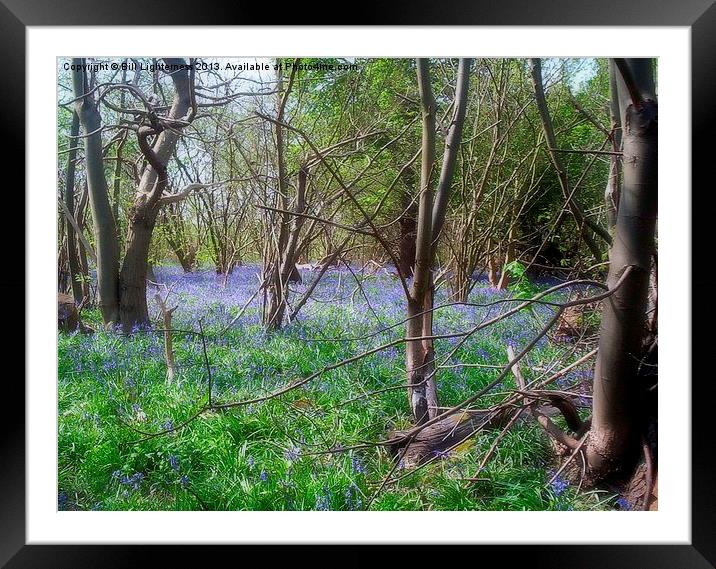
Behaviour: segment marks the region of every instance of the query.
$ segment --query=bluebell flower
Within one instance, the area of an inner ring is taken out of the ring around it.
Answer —
[[[355,483],[351,483],[345,491],[344,494],[346,505],[349,510],[360,510],[362,507],[362,500],[359,489]]]
[[[353,472],[357,474],[363,474],[367,473],[365,468],[362,464],[359,458],[355,456],[351,456],[351,464]]]
[[[293,447],[285,451],[284,456],[289,462],[292,462],[297,460],[300,458],[301,450],[299,447]]]
[[[617,500],[616,502],[619,507],[623,510],[628,511],[632,509],[632,507],[630,503],[624,496],[620,496]]]
[[[118,480],[121,485],[127,486],[131,486],[135,490],[139,489],[144,478],[145,478],[144,474],[140,472],[136,472],[131,476],[122,475],[120,470],[117,470],[112,473],[112,478]]]
[[[315,507],[314,509],[320,511],[325,511],[330,510],[330,499],[331,493],[327,486],[323,486],[323,493],[318,495],[316,498]]]
[[[68,499],[67,494],[64,492],[60,492],[58,495],[58,509],[63,510],[66,506]]]
[[[564,479],[560,476],[558,476],[549,484],[555,496],[559,496],[566,490],[570,483]]]
[[[169,460],[170,465],[172,469],[178,472],[180,467],[179,466],[179,461],[178,457],[174,455],[170,455]]]
[[[263,482],[267,481],[268,475],[267,477],[267,473],[265,469],[262,469],[259,477],[262,482]]]

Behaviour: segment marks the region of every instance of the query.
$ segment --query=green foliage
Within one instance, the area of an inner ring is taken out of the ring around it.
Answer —
[[[531,298],[537,294],[539,290],[530,280],[527,275],[525,265],[516,260],[505,265],[504,270],[510,277],[510,283],[508,289],[513,293],[512,297],[526,299]]]
[[[319,452],[326,448],[382,439],[388,430],[412,424],[404,392],[393,390],[345,405],[346,401],[400,382],[402,349],[389,358],[378,355],[326,374],[302,388],[267,402],[229,410],[205,412],[184,428],[155,438],[143,435],[182,425],[206,400],[206,378],[200,346],[194,338],[180,334],[175,337],[176,356],[180,366],[176,384],[166,386],[160,334],[118,335],[100,330],[93,335],[59,334],[59,374],[58,431],[60,507],[65,509],[142,510],[361,510],[395,464],[382,447],[330,454]],[[525,421],[509,431],[475,484],[465,483],[494,441],[498,431],[484,433],[449,454],[382,490],[370,510],[510,510],[606,509],[612,506],[590,493],[577,494],[572,486],[553,488],[546,484],[552,464],[544,436],[535,424]],[[240,326],[208,345],[217,402],[247,398],[282,385],[286,378],[301,377],[355,353],[359,345],[304,341],[309,337],[355,335],[356,325],[347,311],[327,306],[327,324],[309,324],[268,337],[258,325]],[[438,382],[442,401],[449,406],[494,380],[496,369],[472,367],[446,370]],[[504,331],[499,329],[477,339],[464,354],[463,362],[504,362]],[[536,364],[556,355],[556,349],[548,345],[532,353]],[[458,309],[447,311],[443,326],[463,321]],[[85,320],[92,324],[100,319],[97,310],[87,310]],[[435,348],[445,354],[451,345],[441,342]],[[493,396],[484,399],[485,406],[498,400]],[[511,268],[518,279],[519,266]]]

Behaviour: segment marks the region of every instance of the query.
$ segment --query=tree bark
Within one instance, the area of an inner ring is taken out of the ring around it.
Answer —
[[[619,188],[621,168],[619,156],[613,154],[610,159],[610,166],[607,184],[605,190],[605,199],[608,229],[612,232],[616,223],[616,218],[619,200]],[[621,149],[622,131],[619,98],[617,84],[617,73],[613,60],[609,59],[609,66],[610,88],[610,111],[612,126],[612,152],[619,152]]]
[[[75,111],[79,117],[80,123],[84,132],[85,162],[90,204],[92,214],[97,256],[97,280],[98,302],[102,314],[103,322],[107,325],[117,321],[119,316],[119,291],[118,287],[119,253],[115,223],[108,194],[103,162],[101,128],[101,117],[92,95],[88,93],[86,72],[81,68],[85,60],[76,58],[73,62],[76,69],[73,73],[73,84],[75,101]]]
[[[642,407],[636,379],[644,335],[650,271],[655,250],[655,231],[657,216],[657,123],[657,106],[650,60],[624,60],[632,74],[636,91],[640,93],[641,100],[628,100],[622,96],[623,152],[623,183],[616,223],[614,244],[610,252],[610,267],[607,283],[611,288],[630,266],[630,271],[620,288],[603,303],[601,329],[593,392],[593,418],[587,450],[587,457],[592,477],[601,479],[625,467],[638,449],[640,437],[638,430]]]
[[[420,188],[416,236],[414,277],[408,300],[408,320],[406,328],[407,337],[416,339],[406,341],[406,364],[409,401],[416,424],[421,424],[435,417],[438,412],[438,401],[435,377],[433,340],[424,336],[432,336],[432,316],[434,289],[432,266],[436,254],[438,238],[443,227],[457,154],[459,148],[466,109],[471,59],[460,59],[453,116],[446,138],[443,161],[434,202],[432,186],[433,171],[435,167],[435,119],[436,105],[431,86],[428,59],[417,59],[417,74],[422,116],[422,140]]]
[[[127,248],[120,277],[120,310],[122,326],[125,332],[131,331],[134,327],[148,324],[149,320],[146,293],[147,288],[148,260],[152,234],[157,214],[157,206],[150,208],[134,209],[131,215],[127,237]]]
[[[147,127],[140,127],[138,134],[139,146],[147,161],[129,215],[129,224],[126,242],[126,253],[119,277],[120,285],[120,317],[123,329],[127,332],[136,326],[149,324],[146,294],[146,284],[149,249],[160,205],[159,200],[167,184],[167,165],[180,135],[176,127],[166,128],[157,133]],[[175,91],[171,108],[168,115],[169,119],[191,119],[190,112],[192,101],[192,86],[187,68],[170,72]],[[164,61],[169,65],[185,65],[185,60],[168,58]],[[153,145],[149,146],[148,137],[157,134]]]
[[[88,259],[87,261],[88,252],[84,244],[83,239],[80,239],[78,245],[78,255],[80,271],[82,276],[82,296],[89,300],[91,296],[91,286],[89,276]],[[88,189],[86,181],[76,211],[76,219],[80,233],[83,232],[85,224],[84,218],[88,199]]]
[[[267,279],[268,306],[264,313],[264,324],[267,329],[278,330],[283,326],[288,292],[288,279],[296,274],[294,255],[298,237],[296,232],[292,245],[289,243],[292,233],[291,228],[300,230],[304,218],[297,216],[292,220],[290,214],[286,213],[289,209],[288,188],[288,177],[285,159],[285,142],[283,128],[279,123],[283,122],[285,107],[293,85],[297,66],[294,64],[286,89],[277,102],[277,121],[274,125],[276,148],[276,162],[278,177],[278,187],[279,201],[282,212],[278,216],[280,223],[277,243],[272,258],[264,261],[269,268]],[[305,204],[305,188],[307,171],[302,167],[299,176],[299,194],[297,198],[296,211],[302,214]],[[283,88],[283,75],[280,68],[277,73],[277,91],[281,92]],[[301,188],[301,179],[303,179],[303,188]],[[290,244],[293,250],[288,251]]]
[[[65,182],[65,193],[64,198],[67,209],[74,217],[75,213],[74,199],[75,185],[75,167],[77,155],[77,148],[80,123],[78,114],[73,111],[72,115],[71,134],[69,143],[70,147],[68,154],[68,158]],[[76,239],[75,238],[75,231],[71,224],[67,222],[67,252],[70,274],[71,286],[74,302],[78,305],[83,301],[83,293],[81,279],[81,271]]]
[[[421,339],[424,329],[424,317],[423,312],[429,290],[431,269],[433,192],[431,179],[435,165],[435,119],[436,105],[431,86],[428,59],[417,59],[417,73],[422,115],[422,136],[421,169],[418,216],[416,235],[416,252],[414,277],[407,305],[409,318],[406,328],[407,338],[417,338],[406,342],[406,366],[409,389],[409,400],[416,424],[422,424],[437,415],[438,402],[429,397],[429,393],[436,393],[435,378],[431,376],[429,370],[433,355],[429,343]]]
[[[399,219],[400,231],[398,257],[400,268],[400,272],[407,277],[413,276],[414,271],[416,249],[416,230],[417,226],[416,221],[417,208],[415,203],[411,203],[411,199],[408,191],[402,193],[401,206],[403,213]],[[405,172],[413,172],[410,168]],[[409,179],[414,177],[410,175]]]

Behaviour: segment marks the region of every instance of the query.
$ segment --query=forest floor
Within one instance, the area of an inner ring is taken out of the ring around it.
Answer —
[[[393,473],[401,479],[377,491],[395,464],[383,446],[338,452],[324,452],[386,439],[387,432],[412,425],[404,383],[404,346],[391,347],[323,374],[299,388],[267,401],[220,411],[206,411],[182,426],[207,403],[208,375],[201,336],[192,333],[204,329],[207,359],[210,363],[213,401],[222,403],[259,397],[322,368],[404,336],[403,324],[381,333],[380,329],[405,319],[405,301],[398,280],[386,274],[366,277],[363,296],[350,270],[329,270],[296,320],[277,333],[265,333],[260,323],[261,299],[255,298],[238,322],[226,332],[222,331],[257,289],[257,265],[238,267],[227,279],[209,269],[187,274],[172,266],[156,268],[157,278],[171,289],[167,304],[176,308],[173,328],[187,331],[173,334],[178,376],[167,386],[162,332],[142,330],[128,336],[101,329],[98,310],[84,310],[82,319],[97,330],[94,334],[60,334],[58,349],[58,509],[67,510],[362,510],[505,510],[583,510],[630,509],[627,501],[608,491],[579,489],[560,476],[551,481],[556,467],[548,440],[534,421],[524,420],[507,432],[476,482],[467,482],[499,432],[485,431],[416,471]],[[455,405],[492,381],[507,362],[506,345],[525,346],[553,311],[550,306],[535,306],[470,336],[438,374],[440,405]],[[529,355],[522,371],[528,380],[556,371],[586,352],[584,348],[543,338]],[[509,307],[507,302],[486,307],[452,306],[435,311],[435,333],[461,332]],[[559,380],[555,388],[582,393],[583,414],[588,415],[592,362],[587,362]],[[485,304],[510,297],[511,291],[497,291],[478,281],[468,301]],[[511,376],[478,403],[484,408],[499,401],[515,384]],[[459,342],[455,337],[436,341],[437,358],[445,357]],[[153,322],[160,322],[153,289],[148,294]],[[304,284],[294,287],[302,292],[314,274],[304,271]],[[444,287],[436,295],[436,305],[447,300]]]

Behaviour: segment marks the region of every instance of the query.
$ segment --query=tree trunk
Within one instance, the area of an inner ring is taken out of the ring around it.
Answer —
[[[121,172],[123,147],[127,138],[123,137],[117,144],[117,148],[115,158],[115,165],[113,177],[113,212],[118,228],[117,235],[119,240],[120,236],[119,226],[120,226],[119,206],[121,199]],[[118,243],[119,247],[121,251],[121,243]]]
[[[112,212],[104,171],[101,130],[101,116],[91,94],[87,94],[87,80],[86,73],[81,66],[85,63],[83,59],[76,59],[72,60],[76,69],[73,73],[74,96],[78,99],[75,104],[75,111],[79,117],[80,123],[84,132],[85,164],[89,195],[89,200],[92,214],[97,256],[97,280],[98,302],[105,325],[116,322],[119,315],[119,296],[118,285],[119,253],[115,222]]]
[[[78,256],[80,271],[82,278],[81,288],[83,299],[87,299],[85,302],[89,301],[91,297],[91,285],[89,277],[89,270],[87,258],[88,254],[81,238],[78,244]],[[80,231],[84,231],[85,223],[84,219],[88,198],[88,190],[86,182],[76,210],[76,219]]]
[[[277,265],[277,276],[271,289],[271,299],[268,326],[275,330],[281,328],[286,310],[289,282],[303,282],[296,264],[296,253],[300,234],[305,218],[297,215],[293,217],[290,228],[285,237],[285,246],[276,252],[278,260]],[[306,167],[302,166],[299,171],[295,213],[303,213],[305,209],[305,196],[308,171]]]
[[[279,123],[283,121],[285,108],[293,83],[297,66],[294,65],[287,87],[278,100],[276,112],[278,122],[274,124],[274,128],[276,147],[276,162],[278,178],[278,191],[280,207],[284,212],[278,214],[280,225],[278,239],[272,258],[264,262],[269,268],[267,277],[268,285],[268,305],[264,313],[264,324],[267,329],[277,330],[282,327],[285,313],[288,288],[288,279],[292,271],[287,269],[293,261],[293,253],[288,259],[287,250],[290,241],[289,230],[292,223],[291,216],[285,213],[289,208],[288,189],[288,178],[285,160],[285,142],[283,128]],[[283,74],[280,67],[277,72],[277,91],[281,92],[283,88]],[[297,209],[300,205],[303,212],[303,204],[297,204]]]
[[[514,246],[514,222],[510,229],[508,237],[507,249],[499,280],[497,284],[496,288],[500,290],[505,290],[508,288],[510,280],[510,275],[507,266],[514,261],[515,257]]]
[[[77,148],[80,122],[77,113],[73,112],[72,117],[70,144],[65,182],[65,192],[64,199],[68,210],[74,217],[75,213],[74,199],[75,185],[75,164],[77,156]],[[67,252],[72,292],[75,303],[79,305],[83,299],[82,285],[80,276],[81,272],[76,239],[75,238],[75,230],[69,222],[67,225]]]
[[[446,136],[444,156],[434,203],[433,201],[432,178],[435,165],[435,119],[436,105],[431,86],[428,59],[417,59],[417,76],[420,96],[422,117],[422,143],[420,189],[415,245],[415,259],[414,276],[408,299],[408,321],[406,327],[407,338],[416,338],[406,342],[406,365],[409,401],[416,424],[421,424],[435,417],[438,412],[438,401],[435,374],[433,340],[425,337],[432,336],[432,317],[434,286],[432,271],[432,264],[435,258],[438,238],[443,227],[456,159],[460,144],[466,108],[471,59],[460,59],[452,120]]]
[[[610,267],[607,283],[612,288],[627,269],[632,268],[618,290],[603,302],[601,329],[593,392],[593,416],[587,455],[592,477],[600,479],[626,467],[638,449],[640,437],[638,430],[642,409],[642,400],[638,391],[637,370],[642,351],[651,264],[655,248],[655,229],[657,217],[657,104],[655,99],[651,60],[632,59],[623,61],[633,78],[630,82],[634,95],[622,105],[623,143],[623,184],[617,216],[614,244],[610,253]]]
[[[415,261],[416,224],[415,217],[407,213],[399,219],[400,227],[400,237],[398,257],[400,268],[400,272],[407,278],[413,277]]]
[[[417,205],[412,199],[409,191],[402,191],[400,206],[403,214],[399,218],[400,231],[398,255],[399,266],[401,274],[408,278],[412,276],[414,272],[416,249],[416,228]],[[412,168],[407,168],[403,176],[408,187],[415,187],[415,176]]]
[[[428,394],[435,391],[435,379],[427,370],[431,366],[433,354],[428,351],[429,344],[421,339],[425,327],[423,312],[430,284],[432,237],[432,215],[433,201],[432,179],[435,157],[435,104],[430,81],[428,59],[417,59],[417,69],[422,118],[422,137],[421,170],[416,238],[416,252],[414,277],[408,301],[408,320],[406,328],[407,338],[416,338],[406,342],[406,367],[409,390],[409,400],[416,424],[422,424],[437,415],[437,401],[430,401]]]
[[[608,229],[612,232],[616,223],[616,218],[619,200],[620,166],[620,160],[618,155],[612,155],[610,159],[610,166],[607,184],[605,191],[605,199]],[[613,60],[609,59],[609,66],[610,88],[610,111],[612,126],[612,151],[617,152],[621,151],[621,143],[622,137],[619,98],[617,84],[617,72]]]
[[[488,241],[487,250],[488,248],[487,268],[488,282],[491,287],[496,288],[498,284],[497,266],[492,249],[492,245],[491,241]]]
[[[119,310],[123,329],[127,332],[136,326],[149,324],[146,294],[146,283],[149,248],[158,213],[159,201],[167,183],[167,173],[166,168],[180,135],[176,127],[161,129],[150,149],[147,139],[156,132],[141,126],[138,132],[139,146],[147,161],[132,205],[126,243],[126,252],[120,275],[120,286],[121,300]],[[190,116],[192,86],[187,68],[170,72],[175,91],[171,108],[168,114],[169,119],[185,119]],[[167,65],[185,65],[185,60],[166,58]]]
[[[149,320],[146,294],[149,248],[158,210],[154,207],[145,212],[134,211],[129,222],[129,229],[127,237],[127,248],[120,276],[120,311],[122,327],[126,333],[136,326],[148,324]]]
[[[193,271],[195,267],[195,256],[192,252],[188,252],[185,254],[176,254],[184,273],[189,273]]]
[[[466,302],[469,294],[470,286],[471,274],[468,274],[468,269],[464,261],[460,262],[457,258],[453,264],[453,274],[450,280],[451,296],[451,300],[458,302]]]
[[[161,294],[155,293],[155,299],[162,315],[164,331],[164,347],[165,361],[167,368],[166,381],[168,386],[172,384],[176,375],[174,353],[172,339],[172,316],[177,307],[168,308],[166,304],[166,299],[162,299]]]
[[[118,246],[121,254],[122,247],[121,238],[120,205],[121,197],[120,199],[123,148],[127,139],[128,134],[126,131],[117,143],[113,179],[113,212],[117,228],[117,232]],[[119,93],[120,102],[119,103],[120,108],[124,108],[126,99],[126,91],[122,88]],[[127,83],[127,69],[122,69],[121,83]]]
[[[70,276],[67,255],[67,241],[66,237],[63,237],[65,222],[62,216],[59,221],[58,233],[60,237],[60,245],[57,258],[58,274],[58,293],[66,293],[70,288]]]

